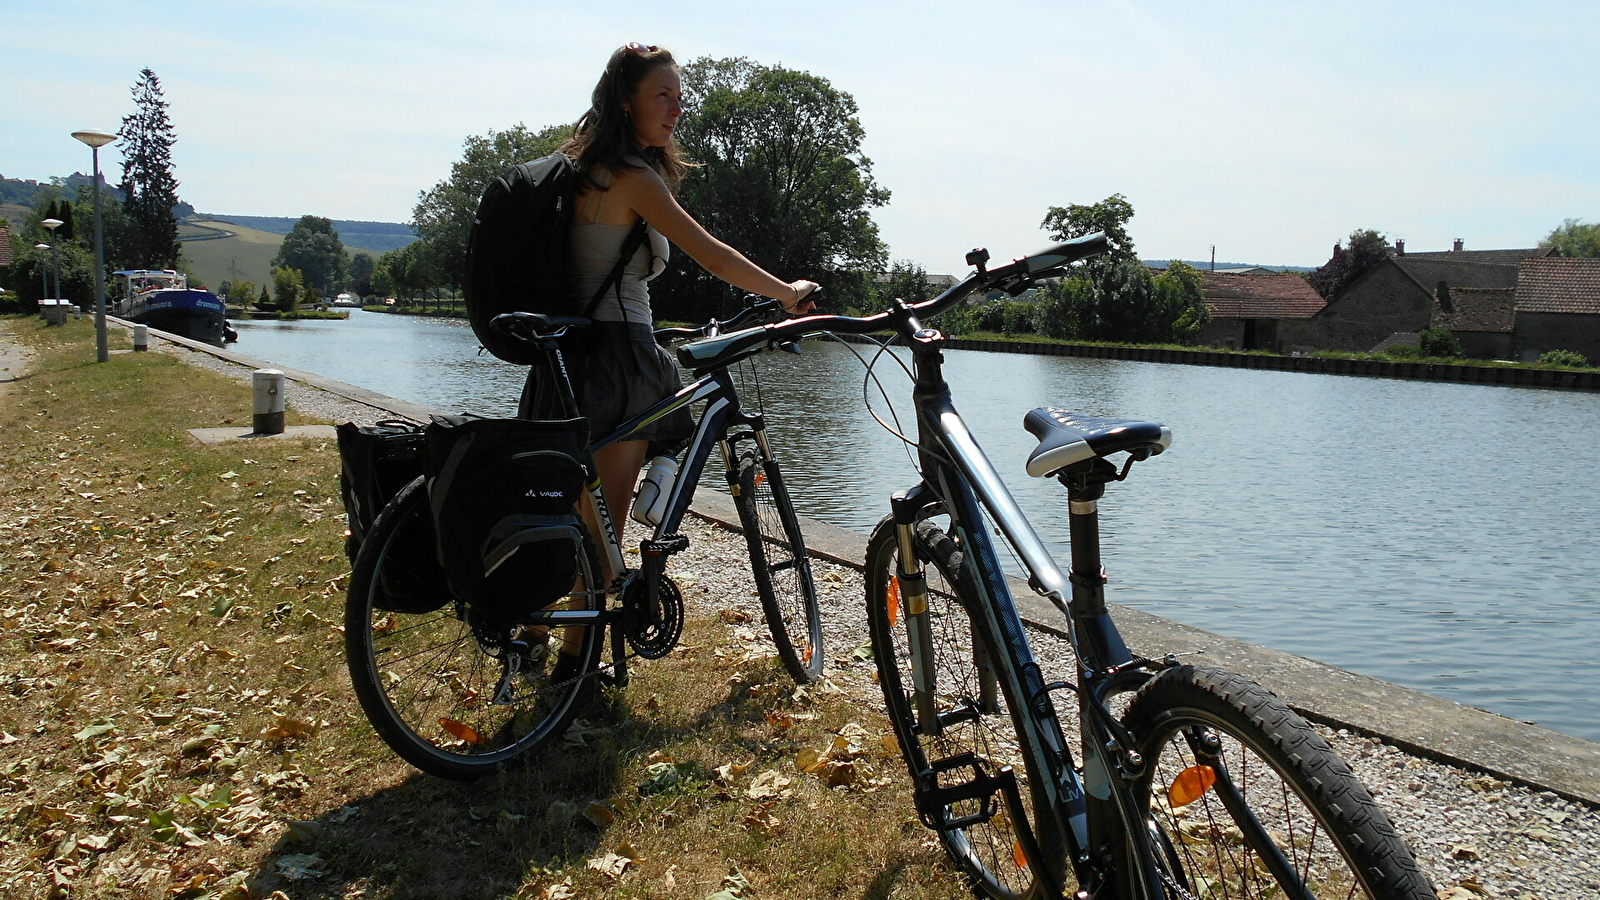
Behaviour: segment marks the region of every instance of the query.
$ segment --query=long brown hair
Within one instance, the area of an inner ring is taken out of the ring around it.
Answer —
[[[623,104],[634,96],[643,77],[659,66],[676,65],[671,53],[662,47],[630,43],[613,52],[592,94],[591,106],[578,121],[574,134],[560,149],[573,159],[590,184],[599,189],[606,189],[596,181],[593,173],[597,166],[613,171],[638,166],[634,160],[641,159],[661,175],[669,188],[674,190],[692,165],[681,157],[674,140],[662,148],[640,146]]]

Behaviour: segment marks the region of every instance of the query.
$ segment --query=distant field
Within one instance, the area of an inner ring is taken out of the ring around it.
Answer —
[[[207,288],[215,290],[222,281],[250,280],[258,286],[269,281],[270,263],[283,241],[283,236],[227,223],[203,220],[193,220],[180,228],[183,252],[197,280]],[[226,232],[232,236],[211,239],[194,240],[196,236]]]

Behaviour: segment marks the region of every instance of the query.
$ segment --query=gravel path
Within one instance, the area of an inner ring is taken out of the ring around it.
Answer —
[[[1546,793],[1527,790],[1470,771],[1428,761],[1366,737],[1324,728],[1320,729],[1386,809],[1444,900],[1499,896],[1547,900],[1600,897],[1600,811]],[[741,536],[701,520],[690,520],[683,529],[692,542],[689,551],[673,559],[671,571],[685,589],[691,604],[740,609],[753,615],[752,624],[734,627],[756,652],[764,652],[765,632],[746,566],[746,551]],[[851,659],[851,652],[867,642],[861,572],[819,559],[814,565],[823,611],[829,680],[860,703],[882,703],[869,663]],[[368,423],[393,416],[385,411],[296,382],[287,404],[305,416],[326,421]],[[248,383],[250,369],[156,339],[151,347]],[[1033,633],[1033,643],[1047,670],[1071,671],[1065,644],[1049,634]]]

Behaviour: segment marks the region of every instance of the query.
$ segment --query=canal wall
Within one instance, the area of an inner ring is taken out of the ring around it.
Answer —
[[[1573,371],[1522,366],[1454,364],[1399,360],[1263,355],[1204,349],[1129,347],[1047,342],[981,340],[947,338],[945,346],[950,349],[1109,359],[1386,378],[1600,391],[1600,371]]]

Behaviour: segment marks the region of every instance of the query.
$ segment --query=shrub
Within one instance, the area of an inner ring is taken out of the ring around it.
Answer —
[[[1388,357],[1403,359],[1415,358],[1418,354],[1418,348],[1405,344],[1395,344],[1385,348],[1384,352]]]
[[[1419,352],[1423,357],[1446,358],[1457,358],[1462,356],[1463,351],[1459,341],[1450,330],[1440,327],[1423,329],[1419,334]]]
[[[1538,361],[1540,365],[1577,367],[1586,367],[1590,364],[1586,357],[1575,351],[1560,349],[1547,351],[1540,356]]]
[[[1006,334],[1035,334],[1035,304],[1030,301],[1012,299],[1000,302],[1003,330]]]

